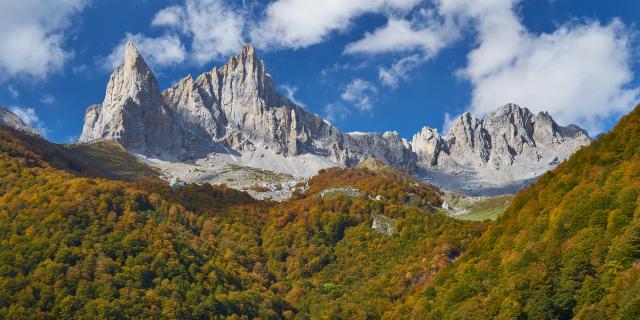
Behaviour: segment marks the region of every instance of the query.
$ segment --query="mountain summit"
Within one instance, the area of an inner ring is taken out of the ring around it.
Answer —
[[[115,139],[132,151],[151,157],[156,157],[168,160],[195,160],[211,152],[224,153],[236,156],[249,154],[251,159],[262,158],[273,160],[288,157],[288,161],[281,161],[283,171],[305,175],[314,174],[319,168],[340,165],[351,165],[371,156],[403,169],[412,170],[416,161],[409,144],[395,132],[358,134],[345,134],[317,115],[306,111],[275,91],[275,84],[252,45],[244,45],[239,55],[230,58],[226,64],[219,68],[215,68],[195,78],[188,76],[179,81],[173,86],[160,93],[155,78],[132,43],[126,45],[124,64],[114,71],[107,87],[104,103],[87,108],[81,142],[86,143],[106,139]],[[304,164],[295,157],[305,155]],[[253,162],[255,166],[270,165]]]
[[[172,113],[165,103],[159,90],[155,76],[132,43],[127,43],[125,48],[124,63],[113,72],[108,83],[103,103],[90,106],[86,111],[83,130],[79,141],[84,143],[106,139],[114,139],[133,151],[144,152],[160,152],[164,150],[173,148],[176,144],[180,144],[181,131],[174,122]]]
[[[27,124],[15,114],[4,107],[0,104],[0,125],[5,125],[21,131],[27,133],[31,135],[39,135],[39,131],[35,129]]]
[[[497,187],[530,180],[539,176],[570,157],[575,151],[591,142],[586,131],[574,125],[563,127],[558,125],[548,113],[542,111],[536,116],[527,109],[514,104],[508,104],[480,119],[466,112],[454,120],[446,136],[440,136],[436,130],[425,127],[412,138],[412,146],[418,157],[420,166],[426,170],[451,174],[447,178],[450,183],[461,182],[471,189],[473,184],[490,184]]]
[[[87,108],[81,142],[86,143],[107,139],[116,140],[128,149],[170,169],[167,175],[180,180],[187,180],[183,172],[166,163],[204,163],[202,167],[210,167],[221,162],[255,167],[299,177],[310,177],[320,169],[335,166],[352,166],[370,157],[406,171],[425,175],[453,189],[459,189],[459,180],[465,182],[465,187],[492,183],[498,186],[516,184],[536,177],[566,158],[581,146],[590,142],[586,132],[574,126],[560,127],[545,113],[534,116],[526,109],[510,104],[479,120],[467,112],[456,120],[448,135],[442,138],[435,129],[425,128],[409,143],[396,132],[374,133],[344,133],[319,116],[308,112],[277,91],[272,77],[267,73],[265,62],[259,58],[253,45],[244,45],[238,56],[233,56],[221,67],[212,69],[194,78],[189,75],[161,93],[153,74],[133,44],[127,43],[123,63],[111,75],[103,103]]]

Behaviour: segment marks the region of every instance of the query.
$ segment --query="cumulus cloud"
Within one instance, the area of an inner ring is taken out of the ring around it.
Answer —
[[[244,38],[245,18],[240,10],[234,8],[222,0],[186,0],[184,4],[179,6],[170,6],[158,12],[155,16],[152,25],[162,27],[168,27],[190,38],[191,42],[190,52],[195,63],[203,64],[238,51],[244,42]]]
[[[156,14],[152,22],[152,26],[165,26],[180,27],[186,19],[185,14],[186,16],[185,9],[181,6],[175,5],[163,9]]]
[[[126,34],[125,38],[117,45],[105,60],[105,68],[111,70],[118,66],[123,64],[125,45],[127,42],[131,42],[135,45],[149,65],[153,67],[162,67],[174,65],[183,62],[186,58],[187,53],[179,38],[174,35],[166,35],[155,38],[150,38],[140,34]]]
[[[452,117],[450,113],[446,112],[444,114],[444,118],[442,130],[441,132],[446,135],[448,132],[453,126],[453,124],[456,119],[457,118]]]
[[[34,108],[25,108],[17,106],[13,106],[8,108],[12,112],[17,116],[26,124],[34,128],[40,132],[43,136],[47,134],[49,130],[45,126],[43,122],[39,118]]]
[[[341,95],[341,99],[347,102],[352,103],[355,107],[361,111],[368,111],[372,109],[372,95],[377,94],[377,88],[371,83],[365,80],[357,78],[347,85]]]
[[[619,19],[604,23],[596,21],[574,21],[558,27],[555,31],[547,33],[535,33],[528,30],[522,23],[516,12],[517,0],[474,1],[470,0],[435,0],[433,9],[420,11],[412,17],[390,17],[386,25],[372,32],[366,33],[362,39],[346,46],[345,53],[379,54],[393,52],[407,54],[388,67],[379,67],[379,78],[383,85],[393,88],[409,76],[412,70],[458,40],[469,30],[477,45],[467,54],[467,64],[456,73],[472,84],[472,97],[468,110],[481,116],[508,102],[517,103],[534,111],[549,111],[561,124],[575,123],[594,133],[601,131],[606,120],[629,111],[640,96],[640,88],[630,87],[634,77],[630,64],[631,55],[630,38],[633,33]]]
[[[345,52],[350,54],[359,53],[374,54],[390,52],[397,52],[413,50],[420,50],[426,58],[432,57],[459,37],[460,30],[451,18],[446,16],[439,20],[435,10],[420,10],[420,13],[411,19],[394,18],[390,18],[384,26],[379,28],[372,32],[367,32],[362,39],[347,45]]]
[[[383,12],[387,13],[411,9],[422,0],[352,0],[348,1],[338,0],[325,0],[321,1],[307,0],[278,0],[267,5],[264,19],[251,30],[251,38],[253,42],[262,47],[303,48],[324,41],[333,32],[346,30],[351,24],[353,19],[368,12]]]
[[[252,10],[252,5],[247,5],[243,2],[242,7],[225,0],[184,0],[182,4],[166,7],[155,14],[151,25],[161,30],[165,35],[159,38],[152,38],[141,35],[136,36],[153,41],[159,45],[169,45],[171,50],[183,46],[173,42],[161,41],[169,38],[183,41],[187,47],[186,51],[187,59],[198,64],[202,64],[226,57],[237,52],[244,42],[249,41],[264,49],[301,48],[325,41],[334,32],[346,31],[355,18],[367,13],[378,13],[388,15],[396,13],[407,13],[423,0],[354,0],[350,1],[334,0],[317,1],[309,0],[277,0],[259,8],[265,11],[257,16]],[[118,58],[121,47],[116,47],[111,58]]]
[[[476,114],[483,115],[508,102],[519,103],[535,112],[548,111],[562,124],[575,123],[584,127],[594,135],[603,129],[603,123],[609,118],[626,112],[632,108],[640,93],[640,89],[628,87],[633,78],[629,63],[631,51],[629,43],[629,31],[618,19],[606,24],[595,22],[572,23],[561,26],[553,32],[537,34],[528,31],[521,23],[513,8],[514,2],[507,0],[494,1],[472,6],[469,1],[457,0],[442,1],[442,10],[448,14],[459,15],[462,20],[472,21],[476,30],[479,45],[468,54],[468,63],[458,74],[469,80],[473,86],[470,110]]]
[[[348,54],[375,54],[399,52],[415,52],[394,61],[390,67],[379,66],[379,78],[383,85],[392,88],[396,88],[401,80],[408,80],[411,71],[437,55],[442,50],[458,39],[461,34],[461,29],[453,17],[449,15],[443,16],[439,15],[437,10],[420,9],[413,17],[403,18],[389,18],[385,25],[371,32],[366,32],[363,38],[347,45],[344,52]]]
[[[162,35],[155,37],[150,37],[143,34],[133,34],[127,33],[123,40],[112,51],[106,59],[105,67],[111,69],[121,64],[124,54],[124,44],[129,41],[133,42],[147,61],[154,69],[171,66],[185,62],[189,62],[201,65],[237,52],[244,43],[244,37],[245,19],[241,11],[234,8],[222,0],[187,0],[182,4],[167,7],[157,12],[150,25],[158,28],[162,31]]]
[[[83,9],[88,4],[89,0],[62,0],[56,1],[34,0],[26,0],[22,1],[0,1],[0,72],[8,76],[17,76],[22,75],[42,79],[46,78],[50,73],[59,70],[72,53],[64,48],[65,31],[70,24],[71,17]]]
[[[379,69],[379,78],[382,83],[386,86],[392,88],[397,88],[400,80],[408,80],[410,76],[410,72],[415,68],[423,63],[424,63],[425,59],[421,56],[417,54],[414,54],[409,56],[402,58],[392,64],[389,68],[381,67]]]

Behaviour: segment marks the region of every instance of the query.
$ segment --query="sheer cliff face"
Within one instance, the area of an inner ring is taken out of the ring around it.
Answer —
[[[259,59],[253,47],[249,45],[243,47],[239,55],[230,58],[226,64],[203,74],[194,79],[190,75],[160,94],[155,78],[133,45],[127,44],[124,65],[116,69],[111,77],[103,104],[89,107],[86,112],[84,129],[80,141],[84,143],[104,139],[116,139],[129,149],[153,156],[157,154],[174,155],[181,159],[208,149],[213,150],[230,149],[234,152],[251,152],[258,148],[267,149],[286,157],[308,154],[322,156],[341,164],[355,163],[368,157],[373,156],[392,165],[407,169],[413,168],[415,161],[408,142],[392,134],[366,134],[368,143],[375,143],[375,148],[363,147],[363,138],[344,134],[317,115],[309,113],[275,91],[275,85],[270,75],[266,73],[265,63]]]
[[[413,137],[412,144],[417,155],[421,166],[438,169],[447,172],[457,172],[466,171],[475,172],[481,175],[492,175],[496,181],[513,181],[532,178],[554,167],[560,162],[565,160],[578,149],[590,143],[591,139],[585,131],[573,125],[565,127],[558,126],[548,113],[533,114],[527,109],[509,103],[479,120],[469,113],[465,113],[455,120],[447,135],[442,137],[433,129],[425,128]]]
[[[103,103],[91,106],[86,110],[84,127],[79,142],[88,142],[106,139],[115,139],[132,150],[150,153],[174,149],[176,145],[180,145],[182,138],[181,133],[173,121],[173,116],[163,99],[158,88],[157,82],[153,74],[135,47],[131,44],[126,44],[124,64],[116,69],[110,78]]]

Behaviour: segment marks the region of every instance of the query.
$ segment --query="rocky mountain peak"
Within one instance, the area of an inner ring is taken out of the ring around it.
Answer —
[[[253,161],[260,165],[262,157],[289,157],[306,156],[297,160],[283,160],[287,167],[295,167],[296,175],[300,170],[316,173],[314,167],[295,161],[310,161],[326,166],[340,164],[355,164],[368,156],[373,156],[395,166],[410,169],[414,168],[416,161],[409,142],[402,138],[396,133],[369,133],[361,135],[345,134],[315,114],[307,112],[276,91],[274,82],[253,46],[244,45],[237,56],[230,57],[226,64],[195,77],[187,76],[160,94],[154,76],[133,44],[126,44],[124,64],[115,70],[108,84],[104,103],[87,108],[81,142],[88,142],[104,139],[116,139],[129,149],[149,155],[163,154],[167,157],[177,156],[180,160],[195,159],[209,152],[226,152],[236,155],[259,153],[261,158]]]
[[[259,105],[269,108],[293,104],[285,97],[276,92],[274,83],[272,78],[266,71],[266,64],[258,55],[256,49],[251,45],[244,45],[238,55],[230,57],[228,61],[225,65],[218,69],[223,85],[222,90],[233,98],[234,102],[241,102],[245,104],[257,106]],[[260,100],[257,105],[253,101]]]
[[[426,163],[432,166],[436,164],[437,159],[435,155],[439,154],[443,145],[443,141],[442,138],[436,129],[424,126],[421,130],[413,136],[411,144],[413,152],[417,153],[418,161]]]
[[[83,130],[79,142],[89,142],[106,139],[113,139],[133,150],[148,152],[157,152],[175,144],[168,138],[172,133],[175,140],[182,137],[170,119],[170,113],[167,109],[157,84],[156,78],[134,45],[130,42],[125,45],[123,64],[116,68],[110,77],[105,93],[105,97],[102,104],[93,105],[86,110]]]
[[[463,172],[478,176],[485,180],[492,180],[497,183],[507,183],[531,179],[545,172],[567,158],[581,147],[589,144],[591,140],[585,131],[574,125],[563,127],[558,125],[548,113],[543,112],[535,115],[525,108],[511,102],[480,118],[466,112],[455,120],[446,136],[440,137],[435,134],[433,129],[423,128],[421,132],[415,135],[412,144],[422,167],[435,168],[441,171],[459,174]]]
[[[256,167],[305,176],[314,174],[318,168],[339,165],[354,165],[369,157],[374,157],[390,165],[412,172],[418,166],[450,173],[471,172],[486,174],[485,180],[513,181],[527,179],[550,168],[550,164],[563,160],[579,147],[590,142],[585,132],[574,126],[562,127],[557,125],[548,114],[533,115],[530,111],[515,104],[508,104],[480,119],[467,112],[455,119],[447,135],[441,136],[436,130],[426,127],[414,136],[411,143],[394,131],[382,133],[342,132],[317,115],[308,112],[275,90],[275,84],[253,46],[246,45],[223,65],[195,77],[189,75],[161,93],[154,75],[134,45],[126,44],[123,64],[113,72],[106,90],[104,102],[87,108],[81,142],[89,142],[105,139],[115,139],[128,149],[146,156],[171,161],[195,161],[207,158],[213,154]],[[536,170],[528,170],[532,162]]]
[[[28,125],[14,113],[4,107],[0,104],[0,125],[5,125],[21,131],[33,135],[39,135],[38,131],[32,127]]]
[[[138,50],[132,42],[127,42],[125,46],[124,55],[124,64],[125,70],[142,70],[149,69],[146,63],[140,54]]]
[[[244,58],[242,59],[251,62],[258,60],[260,60],[257,55],[257,51],[253,45],[249,44],[244,44],[246,45],[243,45],[240,51],[239,57]]]

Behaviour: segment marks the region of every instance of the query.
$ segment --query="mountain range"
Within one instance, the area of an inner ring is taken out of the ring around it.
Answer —
[[[446,136],[425,127],[409,142],[392,133],[344,133],[275,92],[273,83],[250,45],[223,67],[193,79],[188,77],[161,93],[151,71],[132,45],[128,46],[124,64],[113,73],[103,103],[89,107],[81,144],[60,145],[49,142],[8,109],[0,108],[0,319],[575,319],[640,319],[640,104],[613,128],[593,141],[577,126],[558,126],[547,113],[535,114],[510,103],[479,119],[467,112],[454,120]],[[439,183],[466,180],[471,191],[516,182],[530,185],[514,196],[458,198],[424,180]],[[246,192],[227,187],[238,180],[290,183],[292,192],[280,202],[253,198],[249,191],[264,192],[259,184]],[[475,219],[452,213],[461,203],[484,212]],[[283,172],[306,173],[311,165],[324,169],[302,182]],[[168,184],[170,174],[202,183]],[[225,181],[216,186],[206,181]]]
[[[0,257],[0,318],[88,319],[92,318],[281,319],[357,318],[378,319],[637,319],[640,315],[640,228],[638,169],[640,165],[640,105],[607,134],[583,148],[514,197],[496,221],[466,221],[448,216],[443,191],[371,158],[352,168],[330,168],[298,185],[293,195],[281,202],[254,199],[245,192],[205,183],[172,188],[165,182],[145,173],[144,164],[140,163],[141,180],[131,179],[134,157],[113,141],[63,146],[50,143],[38,135],[0,125]],[[122,160],[123,176],[106,176],[113,168],[98,167],[107,162],[115,165]]]
[[[198,170],[205,171],[215,162],[259,168],[298,178],[308,178],[321,169],[336,166],[352,166],[372,156],[390,165],[429,179],[434,183],[450,189],[473,193],[506,192],[529,182],[566,159],[575,151],[591,142],[587,132],[574,125],[559,127],[547,112],[534,115],[527,109],[509,103],[481,119],[466,113],[455,119],[447,135],[441,137],[436,130],[425,127],[409,142],[394,131],[382,133],[343,132],[318,115],[307,111],[276,91],[274,82],[253,46],[245,45],[238,56],[231,57],[226,64],[193,78],[188,76],[161,92],[154,75],[134,45],[128,42],[124,51],[124,63],[113,72],[107,86],[104,101],[87,109],[80,143],[88,143],[104,140],[115,140],[153,165],[161,167],[171,179],[198,183],[207,178],[189,176],[176,163],[198,164]]]

